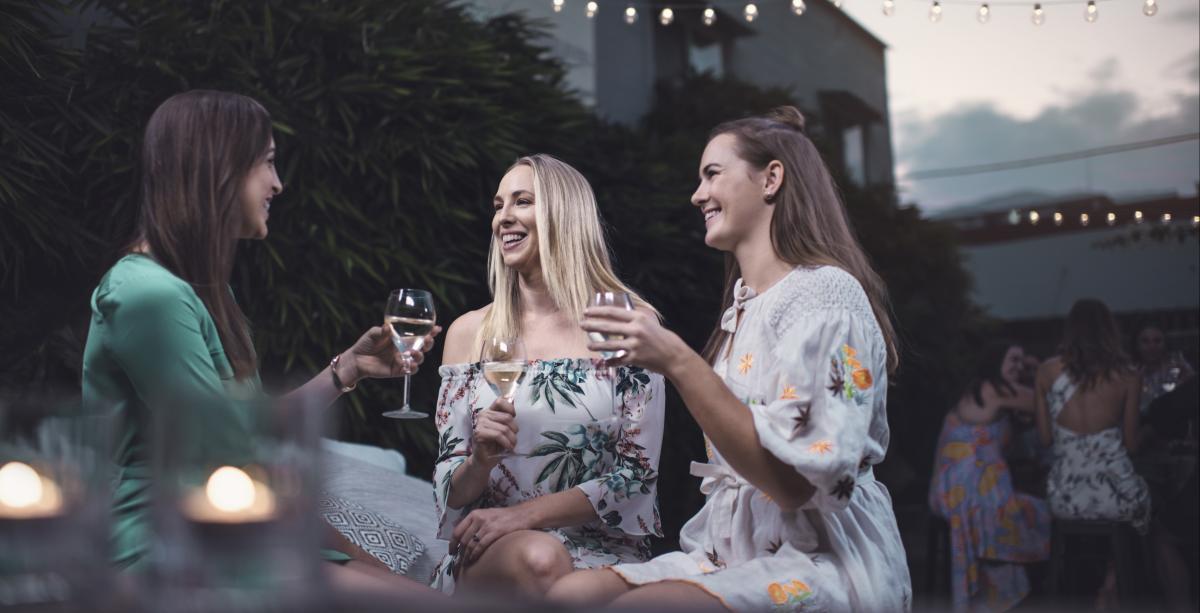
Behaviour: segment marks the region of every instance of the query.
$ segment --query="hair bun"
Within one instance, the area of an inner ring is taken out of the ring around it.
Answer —
[[[802,113],[794,106],[781,106],[773,109],[766,114],[766,118],[790,126],[795,129],[802,132],[805,130],[805,119]]]

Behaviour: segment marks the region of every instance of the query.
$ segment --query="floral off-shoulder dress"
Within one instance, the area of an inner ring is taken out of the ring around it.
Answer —
[[[664,383],[661,375],[635,367],[608,368],[587,358],[532,361],[514,400],[518,430],[517,454],[505,458],[492,470],[487,487],[476,501],[460,510],[446,507],[452,475],[471,453],[472,429],[479,412],[487,409],[496,399],[478,363],[442,366],[439,370],[442,380],[435,418],[440,440],[434,475],[434,500],[439,518],[439,538],[449,539],[457,523],[473,509],[510,506],[548,494],[579,488],[588,498],[599,519],[584,525],[546,530],[563,543],[577,568],[592,568],[620,563],[642,561],[650,558],[649,535],[662,536],[656,497],[659,459],[664,423]],[[458,559],[450,551],[435,570],[430,585],[446,593],[454,593]]]
[[[816,488],[815,496],[799,510],[786,510],[736,472],[707,439],[709,463],[694,463],[692,473],[703,478],[700,489],[708,496],[705,506],[682,528],[681,551],[666,554],[644,563],[617,565],[611,568],[632,585],[679,580],[700,587],[733,611],[897,611],[911,608],[910,577],[889,494],[873,477],[872,466],[884,458],[889,436],[885,410],[887,382],[885,343],[864,291],[851,275],[835,267],[798,268],[758,296],[738,280],[734,305],[723,316],[722,327],[734,335],[714,369],[752,415],[760,443],[779,460],[791,466]]]

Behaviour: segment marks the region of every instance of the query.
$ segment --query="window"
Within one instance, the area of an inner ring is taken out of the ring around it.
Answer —
[[[863,125],[854,125],[844,130],[842,134],[843,140],[843,164],[848,178],[856,184],[861,186],[866,184],[865,143],[865,133]]]

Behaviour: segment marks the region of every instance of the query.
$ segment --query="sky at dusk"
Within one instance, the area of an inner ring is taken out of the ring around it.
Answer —
[[[1155,148],[1017,170],[946,179],[910,180],[907,172],[1013,160],[1200,132],[1200,3],[1195,0],[1161,0],[1155,17],[1143,16],[1141,0],[1098,1],[1099,19],[1090,25],[1083,18],[1085,3],[1045,6],[1045,24],[1036,27],[1031,23],[1032,5],[993,5],[989,23],[976,22],[977,4],[945,4],[940,23],[929,22],[929,2],[897,0],[894,16],[883,16],[879,0],[846,0],[842,9],[887,44],[888,81],[897,176],[903,199],[931,212],[1009,192],[1029,190],[1056,193],[1097,190],[1119,197],[1151,192],[1195,193],[1200,174],[1200,140]]]

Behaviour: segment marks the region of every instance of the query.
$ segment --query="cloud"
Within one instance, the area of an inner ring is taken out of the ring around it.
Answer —
[[[933,211],[1025,189],[1048,192],[1099,191],[1115,194],[1156,191],[1193,191],[1200,176],[1200,142],[1194,140],[1166,146],[1014,170],[939,179],[905,180],[906,172],[1024,159],[1190,133],[1200,132],[1200,96],[1193,90],[1154,104],[1141,99],[1134,91],[1111,88],[1119,64],[1110,57],[1091,70],[1099,85],[1091,91],[1064,96],[1065,103],[1047,108],[1031,118],[1018,118],[989,103],[974,103],[928,118],[911,112],[895,116],[898,176],[904,200]],[[1195,61],[1185,69],[1196,73]]]

